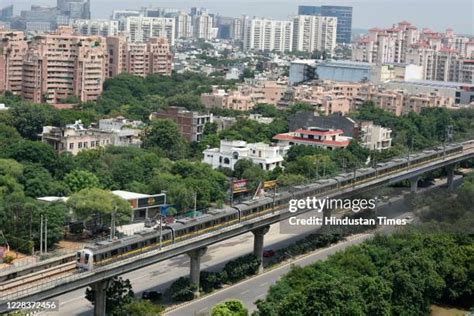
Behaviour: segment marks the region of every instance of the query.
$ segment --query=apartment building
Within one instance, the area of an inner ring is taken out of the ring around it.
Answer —
[[[194,111],[189,111],[184,108],[180,107],[170,107],[167,109],[159,112],[155,112],[150,115],[150,120],[161,119],[170,119],[175,122],[178,126],[180,130],[181,135],[185,138],[190,142],[195,141],[199,142],[202,139],[205,125],[209,123],[213,122],[213,113],[201,113]]]
[[[316,16],[304,15],[299,15],[294,18],[293,23],[293,51],[305,51],[303,52],[326,51],[332,55],[336,46],[337,24],[337,18],[335,17]]]
[[[28,49],[28,45],[26,37],[24,33],[19,31],[0,30],[0,93],[7,91],[9,91],[20,96],[22,89],[22,70],[23,60]]]
[[[62,26],[55,32],[34,37],[30,44],[25,58],[23,62],[22,81],[22,95],[24,99],[34,102],[60,103],[69,96],[77,96],[82,102],[96,100],[102,92],[102,87],[106,74],[106,50],[105,39],[99,36],[84,36],[74,35],[72,27]]]
[[[79,19],[73,21],[72,26],[76,33],[86,36],[97,35],[105,37],[118,35],[119,29],[119,22],[112,20],[87,20]]]
[[[144,77],[149,74],[154,74],[171,75],[172,69],[172,55],[170,46],[166,38],[150,38],[147,43],[134,43],[128,42],[126,38],[122,36],[107,37],[108,67],[108,76],[112,77],[124,72]]]
[[[233,171],[237,161],[244,159],[249,159],[255,164],[259,165],[262,169],[269,171],[273,170],[277,167],[283,167],[284,157],[290,146],[281,146],[273,144],[257,143],[249,143],[239,140],[234,141],[222,140],[221,139],[219,148],[211,148],[203,151],[204,157],[202,161],[210,165],[215,169],[220,167],[225,168],[229,168]]]
[[[201,14],[193,17],[193,28],[194,38],[208,40],[216,37],[214,33],[213,26],[213,17],[208,14],[208,13],[205,12]]]
[[[293,45],[293,23],[290,21],[282,21],[263,19],[251,19],[248,23],[244,31],[244,50],[267,51],[280,51],[278,52],[292,51]]]
[[[360,124],[360,136],[361,146],[370,150],[382,151],[390,148],[392,143],[391,129],[383,127],[382,126],[373,124],[373,122],[369,121],[362,121]]]
[[[176,32],[175,27],[175,18],[153,17],[134,16],[125,18],[125,33],[129,42],[137,42],[146,43],[150,38],[155,37],[163,37],[167,38],[171,46],[173,46],[175,41],[175,36]]]
[[[178,39],[187,39],[192,38],[193,34],[193,28],[192,17],[188,14],[185,12],[180,12],[175,18],[176,22],[175,23],[176,35],[174,36]]]

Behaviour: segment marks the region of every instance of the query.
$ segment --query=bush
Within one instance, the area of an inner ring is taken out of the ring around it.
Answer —
[[[243,256],[236,259],[227,263],[222,271],[225,271],[229,282],[234,283],[243,279],[248,276],[256,274],[258,270],[260,263],[256,256],[252,254],[247,255]]]
[[[14,259],[14,257],[9,255],[7,255],[3,257],[3,263],[8,264],[12,263]]]
[[[193,299],[194,297],[194,292],[196,291],[196,287],[195,285],[190,283],[190,278],[181,277],[174,282],[173,282],[168,290],[168,293],[173,301],[180,302],[189,301]]]

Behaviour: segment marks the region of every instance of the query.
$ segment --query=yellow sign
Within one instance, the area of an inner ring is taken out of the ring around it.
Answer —
[[[272,180],[270,181],[265,181],[264,183],[264,187],[265,189],[272,188],[276,187],[277,185],[277,180]]]

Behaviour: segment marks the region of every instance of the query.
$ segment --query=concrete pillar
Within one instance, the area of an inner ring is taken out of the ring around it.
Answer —
[[[203,248],[196,249],[191,251],[187,253],[190,258],[190,278],[191,284],[192,284],[196,285],[196,289],[194,293],[195,298],[199,297],[200,293],[199,292],[200,270],[200,262],[201,258],[205,253],[207,251],[207,247],[203,247]]]
[[[322,214],[322,226],[328,226],[324,223],[326,222],[326,218],[329,218],[331,215],[331,209],[330,209],[326,207],[324,209],[323,207]]]
[[[254,235],[254,250],[253,252],[256,257],[260,260],[260,265],[258,271],[259,275],[263,270],[263,257],[264,239],[264,235],[268,232],[270,227],[269,226],[266,226],[262,227],[252,231]]]
[[[453,190],[454,188],[454,165],[453,165],[446,167],[447,171],[447,187],[449,190]]]
[[[99,281],[93,284],[92,287],[94,290],[94,316],[105,316],[106,314],[106,291],[109,285],[109,279]]]
[[[415,177],[410,179],[411,187],[411,193],[416,193],[418,188],[418,185],[419,177]]]

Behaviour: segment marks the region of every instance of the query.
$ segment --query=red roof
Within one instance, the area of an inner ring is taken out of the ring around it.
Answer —
[[[273,139],[278,140],[285,140],[290,141],[292,140],[296,142],[315,143],[325,145],[330,145],[334,146],[345,147],[349,145],[350,141],[348,140],[340,141],[324,140],[320,140],[303,138],[286,134],[278,134],[273,137]]]
[[[335,130],[313,130],[303,129],[299,129],[294,132],[297,133],[312,135],[333,135],[342,134],[343,132],[343,131],[339,129]]]

